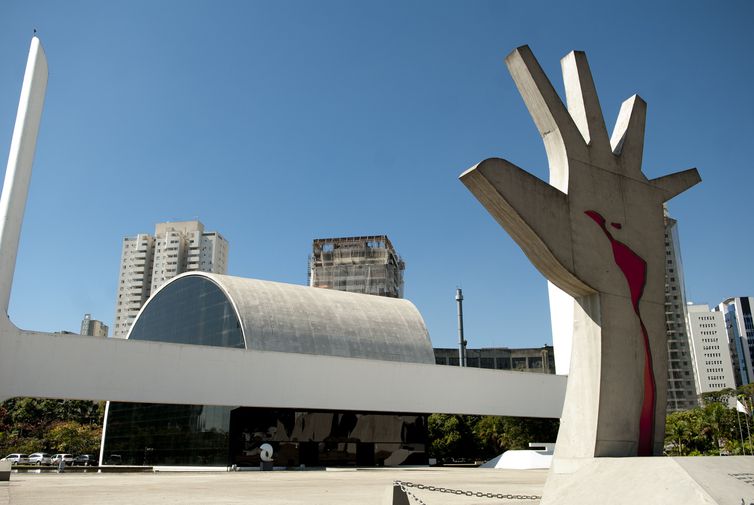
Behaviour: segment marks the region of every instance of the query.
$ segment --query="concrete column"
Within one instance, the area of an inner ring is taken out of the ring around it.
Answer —
[[[0,312],[7,316],[11,288],[14,274],[21,227],[26,203],[37,137],[44,101],[48,77],[48,68],[44,51],[38,38],[33,36],[28,57],[10,149],[0,203],[0,286]]]

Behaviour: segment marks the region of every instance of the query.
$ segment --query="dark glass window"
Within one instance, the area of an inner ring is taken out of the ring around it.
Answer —
[[[148,304],[136,322],[128,339],[238,348],[245,348],[240,323],[230,302],[218,286],[206,278],[195,276],[187,276],[164,287]]]
[[[418,414],[378,413],[362,413],[346,411],[301,411],[292,409],[240,408],[207,406],[111,403],[107,429],[104,459],[106,463],[149,466],[160,465],[219,466],[235,464],[242,466],[259,466],[260,446],[265,442],[273,446],[274,466],[296,467],[301,466],[374,466],[427,465],[427,416]]]
[[[497,360],[497,368],[500,369],[505,369],[507,370],[511,368],[511,365],[510,358],[502,357],[498,357]]]
[[[517,370],[525,370],[527,367],[527,361],[526,357],[516,357],[512,358],[512,369]]]
[[[227,466],[228,456],[230,407],[191,405],[172,405],[111,402],[109,407],[104,458],[105,463],[132,465],[174,465]]]
[[[427,416],[412,414],[362,413],[343,411],[301,411],[289,409],[274,409],[242,407],[233,410],[231,414],[231,439],[230,443],[232,464],[243,466],[259,466],[260,444],[269,443],[273,448],[274,466],[296,467],[302,464],[308,466],[366,466],[427,465]]]

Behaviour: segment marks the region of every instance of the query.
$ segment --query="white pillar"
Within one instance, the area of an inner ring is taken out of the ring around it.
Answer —
[[[569,375],[573,337],[574,305],[576,301],[568,294],[550,282],[548,280],[548,289],[552,334],[553,347],[554,353],[556,374],[561,375]]]
[[[37,137],[44,101],[48,76],[48,68],[44,51],[38,38],[33,37],[31,42],[10,149],[0,203],[0,314],[7,314],[18,248],[21,226],[25,209]]]

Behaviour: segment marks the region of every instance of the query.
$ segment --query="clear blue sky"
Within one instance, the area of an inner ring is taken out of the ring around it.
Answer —
[[[679,223],[688,299],[713,304],[730,295],[754,295],[752,216],[754,113],[754,3],[750,1],[579,2],[354,2],[150,1],[106,2],[7,0],[0,3],[0,150],[6,161],[32,28],[37,28],[49,59],[50,78],[10,308],[11,319],[24,329],[77,331],[83,314],[112,323],[122,236],[153,231],[155,222],[199,218],[209,230],[219,230],[230,241],[229,274],[303,284],[313,237],[387,233],[407,263],[405,292],[423,314],[436,347],[456,345],[455,287],[464,287],[467,337],[471,346],[537,346],[551,341],[546,283],[511,240],[456,178],[462,171],[488,157],[504,157],[546,180],[547,166],[543,145],[502,60],[515,47],[528,43],[561,93],[560,58],[573,49],[586,50],[610,129],[622,101],[637,92],[649,103],[644,170],[649,177],[698,166],[704,182],[669,203]]]

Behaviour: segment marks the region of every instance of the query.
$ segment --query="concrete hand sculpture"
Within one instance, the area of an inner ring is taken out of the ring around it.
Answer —
[[[549,163],[550,185],[502,158],[485,160],[462,174],[460,179],[515,241],[542,274],[575,299],[573,346],[567,391],[555,455],[556,459],[604,456],[635,456],[661,453],[664,435],[667,363],[664,305],[664,265],[665,261],[663,203],[701,181],[695,168],[649,181],[641,171],[646,105],[636,94],[623,103],[611,138],[609,138],[585,53],[573,51],[561,60],[567,101],[567,109],[528,47],[524,46],[513,51],[505,60],[510,72],[543,139]]]

